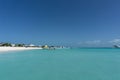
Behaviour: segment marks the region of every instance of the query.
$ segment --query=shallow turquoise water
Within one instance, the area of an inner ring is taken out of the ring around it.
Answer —
[[[33,50],[27,51],[9,52],[5,52],[4,54],[0,54],[0,80],[120,80],[120,49],[113,49],[107,48],[109,49],[70,49],[52,50]]]

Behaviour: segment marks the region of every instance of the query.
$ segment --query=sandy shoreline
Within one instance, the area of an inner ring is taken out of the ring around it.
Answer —
[[[28,50],[41,49],[43,48],[31,47],[26,47],[28,48],[24,47],[0,47],[0,52],[13,51],[14,51],[27,50]]]

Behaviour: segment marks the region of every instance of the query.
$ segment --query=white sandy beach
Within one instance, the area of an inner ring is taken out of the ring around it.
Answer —
[[[43,48],[31,47],[26,47],[28,48],[24,47],[0,47],[0,52],[10,51],[14,51],[27,50],[32,50],[37,49],[41,49]]]

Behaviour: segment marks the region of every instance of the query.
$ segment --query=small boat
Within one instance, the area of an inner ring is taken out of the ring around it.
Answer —
[[[114,48],[120,48],[120,46],[118,45],[114,45]]]

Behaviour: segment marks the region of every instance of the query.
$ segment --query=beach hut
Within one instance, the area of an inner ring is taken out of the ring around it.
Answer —
[[[12,47],[15,47],[15,44],[11,44]]]
[[[35,45],[34,44],[30,44],[29,47],[35,47]]]

